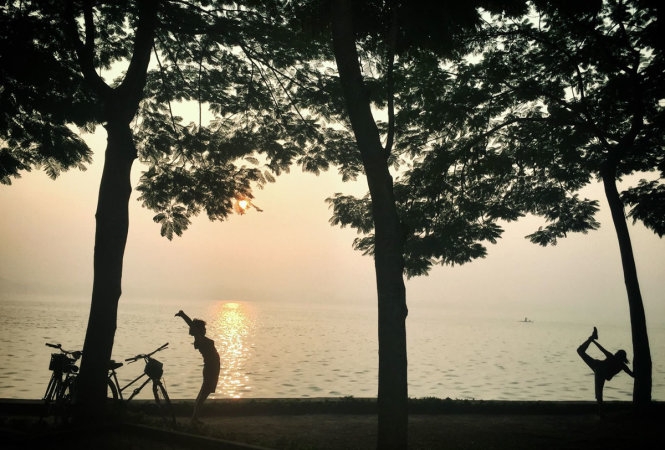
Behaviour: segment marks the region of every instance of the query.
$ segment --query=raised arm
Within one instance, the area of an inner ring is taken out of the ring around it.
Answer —
[[[188,315],[181,310],[180,311],[174,315],[180,317],[185,321],[188,326],[190,326],[192,325],[192,321]]]

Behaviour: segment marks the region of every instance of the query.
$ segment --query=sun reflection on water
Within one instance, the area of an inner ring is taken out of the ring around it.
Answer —
[[[218,351],[220,355],[221,365],[220,377],[214,397],[222,397],[239,398],[252,392],[251,380],[247,370],[247,364],[252,355],[255,327],[254,312],[248,304],[241,302],[221,302],[215,305],[211,320],[209,324],[210,336],[214,339]]]

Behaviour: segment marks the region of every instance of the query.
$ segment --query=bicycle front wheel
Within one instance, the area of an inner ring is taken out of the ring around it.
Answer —
[[[76,384],[77,378],[75,375],[66,377],[57,393],[56,401],[61,404],[69,405],[73,402],[76,389]]]
[[[55,400],[57,396],[56,394],[59,387],[60,381],[57,377],[55,373],[53,373],[49,381],[43,400],[47,403],[51,402]]]
[[[56,404],[63,381],[62,379],[62,375],[59,376],[54,372],[51,377],[48,384],[45,394],[43,398],[44,402],[44,408],[42,412],[42,417],[45,416],[55,415],[57,410]]]
[[[72,375],[65,378],[59,386],[56,392],[56,395],[53,413],[55,414],[56,419],[64,423],[68,422],[72,415],[72,407],[76,391],[77,381],[77,377]]]
[[[166,390],[161,381],[153,382],[153,392],[156,404],[157,404],[159,412],[165,422],[169,423],[174,427],[176,423],[174,411]]]

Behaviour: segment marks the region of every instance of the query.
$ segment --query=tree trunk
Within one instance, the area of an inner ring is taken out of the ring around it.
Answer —
[[[408,417],[408,391],[406,333],[405,322],[407,315],[406,297],[403,276],[403,239],[394,200],[392,178],[385,163],[378,167],[365,166],[372,202],[372,210],[375,227],[375,264],[378,298],[378,331],[379,343],[378,436],[377,449],[407,449]]]
[[[96,216],[96,228],[94,258],[94,276],[92,298],[78,384],[77,404],[81,409],[84,418],[95,417],[103,413],[102,409],[106,395],[106,378],[115,335],[118,302],[120,298],[123,260],[129,225],[128,206],[131,190],[130,173],[136,154],[129,125],[125,123],[116,124],[110,123],[105,126],[108,136],[104,167],[100,186]]]
[[[115,336],[118,304],[121,293],[122,267],[128,232],[128,208],[131,191],[130,173],[137,154],[129,124],[136,114],[143,95],[157,21],[160,0],[141,0],[136,3],[138,18],[132,56],[123,81],[118,87],[111,89],[97,73],[94,66],[94,16],[92,3],[85,3],[83,14],[85,22],[86,44],[79,43],[77,50],[82,73],[90,86],[99,97],[104,113],[107,135],[107,145],[96,214],[93,291],[75,402],[79,420],[93,420],[102,414],[106,396],[106,378]],[[74,38],[78,40],[74,11],[70,4],[70,24]]]
[[[625,282],[628,298],[633,346],[633,364],[634,378],[633,401],[636,407],[642,408],[650,404],[651,400],[652,376],[652,364],[644,308],[640,290],[634,256],[624,211],[624,206],[619,194],[616,184],[615,169],[603,170],[602,177],[606,196],[608,201],[615,229],[618,239]]]
[[[369,99],[364,86],[354,37],[350,4],[348,0],[333,1],[332,12],[333,47],[349,116],[358,146],[361,154],[370,192],[375,233],[375,265],[378,299],[378,331],[379,345],[378,434],[377,449],[403,449],[407,447],[408,416],[407,360],[405,320],[407,315],[406,298],[403,276],[403,240],[393,192],[393,181],[389,171],[387,154],[381,145],[379,132],[371,112]]]

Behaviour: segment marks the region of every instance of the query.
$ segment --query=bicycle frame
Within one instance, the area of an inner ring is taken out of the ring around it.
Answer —
[[[143,372],[125,385],[121,386],[118,380],[116,370],[124,365],[122,362],[117,363],[111,359],[109,366],[109,373],[107,379],[107,383],[114,400],[118,400],[121,403],[126,403],[132,400],[151,380],[153,395],[159,412],[163,419],[175,427],[176,420],[172,405],[162,381],[163,371],[163,364],[150,356],[155,353],[164,349],[168,346],[168,342],[152,352],[147,354],[140,354],[125,360],[131,363],[142,359],[145,363]],[[131,395],[125,400],[122,393],[138,382],[142,383],[138,387],[134,388]]]
[[[72,351],[64,350],[60,344],[46,343],[46,346],[57,349],[61,352],[57,353],[51,355],[51,361],[49,368],[52,372],[43,400],[49,402],[60,399],[64,395],[66,387],[71,383],[71,379],[75,378],[78,371],[78,366],[76,366],[76,362],[80,357],[82,353],[79,351]]]
[[[119,382],[117,376],[115,369],[111,369],[110,372],[109,377],[112,381],[117,387],[117,392],[120,400],[124,400],[123,392],[133,385],[142,378],[147,377],[140,386],[134,389],[130,397],[125,401],[129,401],[132,399],[151,381],[157,381],[151,379],[147,374],[143,373],[122,387]]]
[[[121,367],[122,363],[112,365],[109,369],[108,379],[115,385],[119,399],[124,401],[123,392],[143,378],[147,376],[147,379],[143,381],[141,385],[134,389],[129,397],[126,401],[130,401],[132,399],[152,380],[154,385],[161,382],[161,369],[159,376],[150,376],[146,371],[146,370],[134,379],[122,387],[118,380],[117,373],[115,369]],[[157,361],[150,357],[151,355],[164,349],[169,345],[167,343],[148,354],[143,354],[130,358],[125,361],[134,362],[142,358],[146,363],[146,367],[151,361]]]
[[[64,350],[60,344],[45,343],[47,347],[58,349],[60,353],[52,353],[49,368],[52,372],[43,399],[46,406],[42,415],[53,415],[62,420],[67,420],[68,408],[72,401],[78,369],[76,362],[81,356],[82,352]]]

